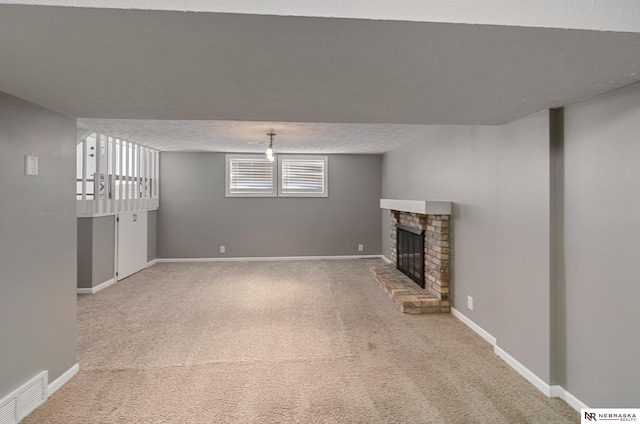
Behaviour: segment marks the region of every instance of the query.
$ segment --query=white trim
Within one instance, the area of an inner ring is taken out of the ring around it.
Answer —
[[[154,265],[159,261],[156,259],[154,259],[148,262],[147,263],[145,268],[146,268],[150,267]]]
[[[557,397],[563,400],[569,405],[577,411],[588,408],[588,406],[559,385],[549,385],[501,348],[497,344],[497,339],[470,319],[451,306],[451,314],[461,321],[494,346],[494,353],[504,360],[510,366],[548,397]]]
[[[380,199],[380,208],[385,209],[402,211],[427,215],[451,215],[452,205],[451,201],[437,201],[415,200],[389,199]]]
[[[115,278],[111,278],[111,279],[91,288],[77,288],[77,294],[94,294],[112,285],[116,282]]]
[[[563,400],[577,411],[579,411],[582,409],[589,409],[589,406],[584,403],[570,393],[561,386],[552,386],[552,388],[557,388],[557,394],[553,397],[558,397]]]
[[[393,262],[392,260],[388,259],[385,255],[381,255],[381,259],[383,260],[388,264],[392,264]]]
[[[114,278],[117,283],[118,279],[118,272],[119,260],[118,256],[119,236],[119,217],[120,211],[115,212],[114,221],[114,247],[113,254],[114,259],[113,263],[114,265],[113,272]],[[117,203],[115,206],[116,210],[121,209]],[[122,190],[122,186],[119,186],[120,190]],[[121,153],[122,155],[122,148]]]
[[[297,260],[336,260],[359,259],[382,259],[383,255],[346,255],[342,256],[301,256],[279,257],[241,257],[219,258],[159,258],[155,260],[158,263],[168,263],[191,262],[224,262],[247,261],[274,261]]]
[[[453,315],[469,327],[479,335],[493,346],[496,346],[497,341],[496,338],[489,333],[467,317],[456,309],[452,307],[450,309],[452,315]]]
[[[83,218],[93,218],[109,216],[118,216],[119,211],[104,212],[98,213],[93,213],[91,210],[85,213],[78,210],[76,217],[80,219]],[[148,211],[146,212],[156,211],[160,208],[156,205],[148,209],[142,208],[137,211]],[[78,209],[82,208],[80,203],[83,200],[77,200],[78,204]],[[119,201],[116,201],[116,205],[120,205]],[[87,202],[91,202],[90,200]],[[116,207],[118,206],[113,206]]]
[[[95,158],[95,172],[93,180],[93,209],[94,214],[102,213],[100,196],[101,174],[102,148],[101,150],[102,139],[103,135],[96,132],[96,144],[94,152]]]
[[[225,197],[277,197],[278,193],[278,184],[277,180],[278,170],[275,162],[269,162],[263,154],[225,154]],[[232,162],[233,160],[242,161],[252,161],[260,163],[265,163],[271,167],[272,175],[272,185],[270,191],[266,191],[251,192],[247,191],[233,192],[231,190],[231,176]]]
[[[56,379],[47,386],[47,395],[48,397],[52,395],[72,378],[79,370],[79,365],[76,363],[69,369]]]
[[[552,391],[550,386],[534,373],[497,345],[494,348],[494,353],[500,357],[544,394],[548,397],[552,397]],[[553,391],[557,393],[557,389]]]
[[[312,155],[278,155],[278,185],[277,189],[278,197],[328,197],[328,156]],[[283,168],[286,161],[308,161],[323,162],[323,183],[322,192],[285,192],[283,187],[284,181],[284,173]]]
[[[494,346],[494,353],[504,360],[508,364],[525,378],[548,397],[551,397],[551,390],[550,386],[518,361],[497,345],[497,339],[481,327],[453,307],[451,307],[451,313],[466,325],[487,341]]]
[[[565,390],[561,387],[563,386],[555,385],[550,385],[549,388],[549,397],[561,397],[562,393]]]

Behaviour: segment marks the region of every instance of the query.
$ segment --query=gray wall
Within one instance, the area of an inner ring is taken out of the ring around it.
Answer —
[[[385,155],[383,161],[383,198],[449,200],[455,202],[453,221],[453,306],[497,338],[499,346],[547,382],[550,382],[549,221],[549,112],[542,112],[503,126],[437,126],[423,139],[412,141]],[[386,217],[383,221],[384,253],[389,254],[388,229],[389,221]],[[467,295],[474,298],[474,310],[467,309]]]
[[[79,218],[77,221],[77,288],[90,288],[97,284],[93,283],[93,218]]]
[[[50,381],[57,378],[76,363],[76,254],[75,167],[75,120],[51,112],[0,92],[0,215],[0,322],[0,399],[42,370],[49,370]],[[40,176],[24,176],[24,155],[38,156]]]
[[[115,216],[102,216],[104,217],[86,218],[78,218],[78,265],[77,288],[92,288],[114,278],[115,262]]]
[[[114,278],[115,266],[115,216],[105,216],[92,218],[93,224],[93,269],[92,276],[93,286],[98,285]]]
[[[640,161],[640,83],[566,108],[564,122],[560,113],[540,113],[500,127],[436,127],[424,139],[413,141],[385,155],[383,161],[383,198],[449,199],[455,202],[453,235],[453,302],[455,307],[497,338],[497,344],[547,383],[560,385],[590,407],[640,407],[638,386],[640,371],[637,362],[640,345],[637,328],[640,318],[636,300],[640,295],[636,265],[640,256]],[[383,218],[384,251],[388,252],[388,220]],[[474,296],[474,311],[466,308],[466,295]]]
[[[499,127],[437,126],[423,139],[410,142],[386,154],[383,160],[383,198],[449,200],[455,202],[453,218],[452,296],[454,306],[489,331],[495,331],[495,320],[496,238],[498,186],[498,152],[500,141]],[[389,255],[388,219],[385,219],[385,255]],[[466,295],[474,296],[474,311],[466,310]]]
[[[636,85],[566,108],[565,125],[565,217],[566,307],[566,389],[592,407],[640,407],[640,367],[638,363],[640,348],[639,323],[640,276],[638,272],[640,229],[640,85]]]
[[[157,246],[159,258],[259,257],[381,254],[381,244],[379,199],[381,192],[381,155],[330,155],[329,160],[329,198],[225,198],[225,153],[165,153],[161,155],[160,180],[161,195],[158,216]],[[226,246],[226,254],[219,254],[220,245]],[[359,253],[356,246],[364,243],[364,251]]]
[[[549,113],[545,111],[500,127],[500,147],[498,153],[498,191],[495,256],[493,260],[496,269],[494,314],[495,329],[493,333],[500,347],[549,384],[552,384],[550,349],[551,335],[550,312],[550,240],[549,236],[550,214],[550,166]]]
[[[157,248],[156,244],[157,234],[157,210],[149,211],[148,210],[147,217],[147,262],[157,259]]]

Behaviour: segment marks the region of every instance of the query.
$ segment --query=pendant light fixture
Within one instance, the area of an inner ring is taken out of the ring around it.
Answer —
[[[266,151],[266,157],[269,162],[274,162],[275,158],[274,159],[273,139],[273,137],[278,134],[272,132],[270,132],[266,134],[270,137],[270,143]]]

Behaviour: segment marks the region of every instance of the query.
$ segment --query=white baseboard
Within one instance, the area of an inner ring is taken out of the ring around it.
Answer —
[[[559,397],[576,410],[579,411],[582,409],[590,409],[589,406],[584,403],[560,386],[553,386],[559,388],[559,392],[557,397]]]
[[[54,393],[71,379],[79,370],[79,365],[75,363],[72,367],[65,372],[59,377],[48,385],[47,390],[47,396],[51,396]]]
[[[497,341],[496,338],[479,326],[474,322],[467,317],[456,309],[452,307],[450,308],[452,315],[453,315],[469,327],[475,332],[488,342],[493,346],[496,346]]]
[[[111,279],[91,288],[77,288],[77,294],[94,294],[112,285],[116,282],[115,278]]]
[[[549,385],[518,361],[497,345],[497,339],[485,330],[456,309],[451,306],[451,313],[466,325],[487,341],[494,346],[494,353],[504,360],[510,366],[520,374],[544,394],[549,397],[557,397],[563,400],[577,411],[588,408],[588,406],[570,393],[561,386],[557,385]]]
[[[552,397],[552,391],[551,386],[522,364],[497,345],[494,348],[494,353],[503,359],[508,364],[537,388],[548,397]],[[553,392],[557,393],[557,388]]]
[[[383,255],[345,255],[343,256],[301,256],[279,257],[245,257],[213,258],[160,258],[156,259],[157,263],[191,262],[221,262],[244,261],[282,261],[305,260],[335,260],[358,259],[382,259]]]
[[[154,259],[150,261],[146,264],[146,268],[150,267],[156,264],[159,261],[156,259]]]
[[[392,264],[393,262],[393,261],[389,259],[384,255],[380,255],[381,259],[385,261],[388,264]]]

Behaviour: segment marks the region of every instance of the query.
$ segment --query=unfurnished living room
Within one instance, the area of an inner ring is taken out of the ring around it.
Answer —
[[[634,0],[522,1],[252,1],[0,0],[0,423],[578,423],[607,410],[640,415],[640,319],[638,274],[640,221],[640,4]]]

